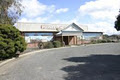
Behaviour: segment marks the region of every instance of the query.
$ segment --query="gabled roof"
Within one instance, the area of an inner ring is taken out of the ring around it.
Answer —
[[[67,27],[62,30],[63,31],[82,31],[83,33],[84,30],[74,23],[71,24],[67,26]]]

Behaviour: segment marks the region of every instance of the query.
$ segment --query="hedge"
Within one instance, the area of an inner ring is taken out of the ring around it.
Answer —
[[[44,42],[43,45],[44,43],[44,48],[54,48],[54,46],[52,42]]]
[[[61,45],[62,45],[60,41],[53,41],[53,44],[55,48],[61,47]]]
[[[14,26],[6,24],[0,24],[0,59],[4,59],[13,57],[17,55],[16,53],[19,51],[19,52],[23,52],[26,48],[27,44],[26,44],[24,39],[21,35],[18,29],[17,30]]]

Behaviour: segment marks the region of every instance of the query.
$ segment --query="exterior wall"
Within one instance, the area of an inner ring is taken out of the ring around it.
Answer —
[[[80,43],[83,44],[88,44],[92,41],[88,40],[84,40]]]
[[[82,44],[82,35],[80,36],[75,37],[77,38],[77,44]]]
[[[76,45],[77,44],[77,40],[76,36],[63,36],[63,41],[64,41],[66,45]],[[62,36],[58,36],[54,39],[59,41],[62,42]]]
[[[69,45],[78,45],[83,44],[87,44],[91,42],[90,40],[83,40],[79,37],[75,36],[69,36]]]
[[[40,41],[45,42],[49,41],[53,39],[53,33],[36,33],[32,32],[34,33],[31,32],[29,33],[24,33],[24,36],[27,43],[30,43]]]
[[[80,34],[78,35],[79,34],[77,33],[74,33],[79,36],[75,36],[76,35],[70,36],[69,36],[70,35],[68,33],[65,35],[68,35],[68,36],[64,36],[63,37],[65,41],[69,41],[67,42],[67,46],[68,44],[71,45],[84,44],[86,44],[91,43],[89,42],[93,39],[102,39],[102,33],[79,33]],[[30,32],[33,34],[29,35],[29,37],[37,38],[36,39],[36,43],[33,39],[33,42],[28,42],[27,48],[37,48],[38,46],[38,41],[37,41],[39,36],[42,36],[40,35],[32,35],[35,33]],[[50,37],[51,35],[53,37],[54,35],[54,40],[58,40],[58,41],[62,42],[62,36],[56,36],[56,33],[50,33]],[[21,33],[23,37],[24,36],[26,40],[28,37],[28,34],[27,36],[28,33]],[[47,32],[46,34],[48,34]]]
[[[33,42],[35,43],[29,43],[27,44],[27,48],[38,48],[38,42]]]
[[[69,45],[75,45],[76,44],[76,40],[75,36],[69,36]]]
[[[60,36],[58,36],[53,39],[61,42],[62,42],[62,37]]]
[[[61,33],[63,34],[61,35],[66,36],[77,36],[77,35],[81,36],[82,34],[82,32],[78,31],[73,32],[75,31],[65,31]]]
[[[100,32],[95,32],[97,33],[93,32],[84,32],[83,35],[83,39],[86,40],[98,39],[102,39],[102,35],[104,35]]]

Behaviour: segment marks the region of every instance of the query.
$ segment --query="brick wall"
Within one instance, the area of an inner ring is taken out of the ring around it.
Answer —
[[[38,48],[38,42],[33,42],[35,43],[29,43],[27,44],[27,48]]]

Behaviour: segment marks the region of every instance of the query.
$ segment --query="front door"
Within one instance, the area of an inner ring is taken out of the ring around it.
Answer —
[[[65,45],[69,45],[68,38],[68,36],[63,36],[63,40],[65,43]]]

